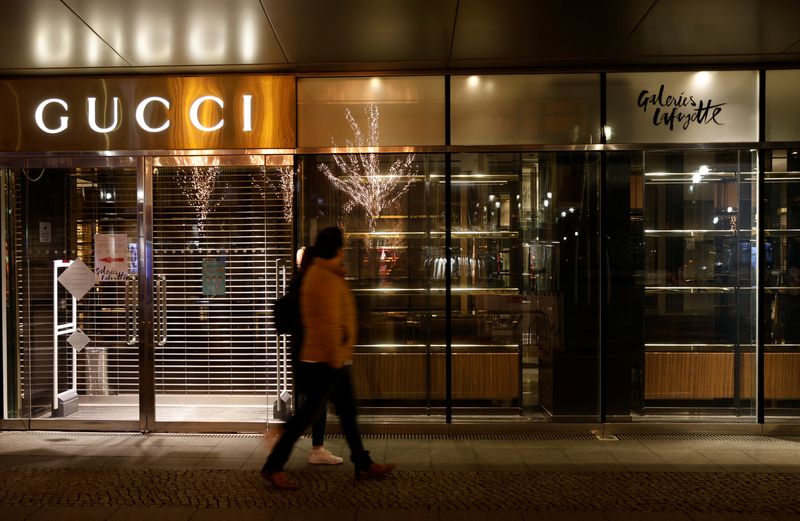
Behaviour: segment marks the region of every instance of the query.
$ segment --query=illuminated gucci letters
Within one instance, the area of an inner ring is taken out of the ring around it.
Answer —
[[[65,116],[60,116],[60,125],[56,128],[50,128],[46,126],[43,120],[43,114],[45,109],[52,104],[59,104],[65,111],[68,110],[68,106],[65,101],[57,98],[51,98],[43,101],[37,106],[35,113],[35,120],[38,127],[43,131],[49,134],[57,134],[67,129],[69,117]]]
[[[158,133],[166,130],[170,127],[171,121],[169,115],[171,104],[170,100],[157,96],[152,96],[139,101],[136,105],[134,114],[136,123],[139,128],[150,133]],[[67,130],[69,126],[69,104],[61,98],[49,98],[40,102],[35,109],[34,117],[37,127],[42,131],[49,134],[58,134]],[[122,124],[122,104],[120,98],[112,97],[112,114],[111,122],[106,126],[99,126],[98,121],[97,97],[86,97],[86,116],[89,127],[93,132],[104,134],[116,131]],[[213,132],[222,129],[226,120],[222,117],[212,126],[205,125],[200,120],[199,113],[204,103],[212,103],[217,105],[221,112],[224,108],[224,102],[221,98],[211,95],[207,95],[196,98],[191,104],[187,115],[189,121],[193,127],[202,132]],[[252,95],[246,94],[242,96],[242,131],[247,132],[252,132]],[[146,113],[150,104],[161,104],[167,111],[167,117],[161,121],[147,121]],[[53,114],[57,114],[58,124],[53,124]],[[45,121],[45,113],[51,115],[48,119],[49,125]]]

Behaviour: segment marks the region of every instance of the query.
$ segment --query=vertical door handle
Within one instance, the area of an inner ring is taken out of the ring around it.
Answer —
[[[129,276],[125,281],[125,296],[124,300],[125,304],[124,313],[126,345],[133,345],[138,343],[138,288],[136,276]]]
[[[157,345],[163,347],[167,342],[167,299],[166,290],[167,288],[165,275],[158,275],[156,281],[156,298],[155,307],[157,311]]]

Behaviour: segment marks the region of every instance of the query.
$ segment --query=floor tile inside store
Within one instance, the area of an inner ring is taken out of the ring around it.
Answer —
[[[378,481],[354,481],[344,439],[335,435],[325,443],[330,450],[347,460],[339,466],[312,466],[307,463],[310,440],[300,440],[289,464],[289,471],[303,484],[300,491],[280,492],[263,483],[258,473],[267,453],[260,436],[227,434],[195,435],[116,433],[15,432],[0,432],[0,520],[15,520],[214,520],[218,519],[301,520],[507,520],[703,520],[800,519],[800,438],[742,435],[620,435],[617,440],[601,441],[590,435],[563,435],[430,437],[365,436],[365,445],[376,461],[392,461],[399,465],[394,476]]]

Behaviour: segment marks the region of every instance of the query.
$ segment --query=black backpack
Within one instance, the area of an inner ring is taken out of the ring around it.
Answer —
[[[294,284],[290,286],[286,294],[276,300],[273,306],[273,312],[277,333],[281,335],[286,334],[291,334],[296,331],[301,327],[300,311],[299,306],[299,288],[295,288]]]

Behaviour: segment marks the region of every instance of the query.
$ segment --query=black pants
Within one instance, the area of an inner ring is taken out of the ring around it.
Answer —
[[[284,426],[284,432],[274,447],[262,470],[270,473],[282,471],[290,456],[295,443],[303,433],[322,412],[329,400],[333,403],[351,452],[351,459],[357,470],[368,469],[372,462],[368,452],[364,449],[357,423],[357,411],[348,365],[337,370],[324,363],[315,363],[299,362],[298,367],[304,381],[305,400]]]
[[[292,356],[293,380],[295,384],[295,407],[299,407],[307,400],[306,395],[306,383],[310,380],[309,376],[313,379],[313,375],[305,375],[303,371],[304,366],[300,365],[297,354],[299,352],[302,341],[302,335],[296,332],[292,334],[291,344]],[[312,446],[316,447],[323,446],[327,420],[327,402],[325,402],[318,417],[313,421],[311,426],[312,438]]]
[[[327,400],[323,405],[317,418],[313,421],[311,426],[312,442],[313,447],[323,446],[327,423]],[[301,407],[307,400],[307,392],[305,386],[308,380],[307,375],[303,374],[302,367],[299,362],[295,362],[294,377],[297,401],[295,401],[296,407]]]

